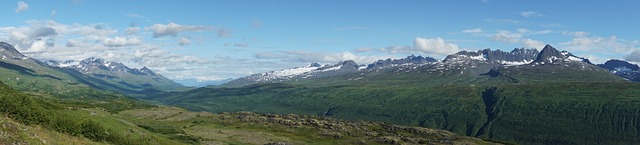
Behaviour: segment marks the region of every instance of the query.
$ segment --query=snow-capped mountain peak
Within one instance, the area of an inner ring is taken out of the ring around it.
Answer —
[[[135,68],[130,68],[122,63],[111,61],[107,61],[101,58],[94,57],[90,57],[82,60],[81,61],[71,60],[60,62],[53,60],[48,60],[43,62],[50,66],[62,68],[69,68],[74,69],[84,74],[91,74],[101,72],[126,73],[131,73],[136,75],[159,76],[161,76],[145,66],[139,69]]]

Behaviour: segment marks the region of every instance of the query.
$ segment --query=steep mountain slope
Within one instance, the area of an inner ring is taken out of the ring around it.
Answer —
[[[153,99],[169,104],[181,106],[191,110],[218,112],[239,111],[243,110],[264,113],[284,113],[309,114],[353,120],[362,119],[444,129],[466,135],[525,144],[626,144],[638,142],[640,137],[637,133],[640,127],[637,123],[640,113],[635,106],[639,105],[640,99],[637,95],[640,85],[627,81],[592,64],[587,60],[559,50],[547,45],[542,51],[519,49],[509,52],[485,50],[474,52],[463,51],[449,56],[441,62],[406,63],[361,69],[356,73],[350,73],[329,77],[283,81],[279,83],[265,83],[233,88],[201,88],[183,92],[176,92]],[[620,121],[628,123],[607,123]],[[596,131],[586,131],[590,129],[599,129]]]
[[[7,43],[0,42],[0,54],[4,59],[0,60],[0,71],[1,81],[10,86],[19,90],[37,93],[49,94],[54,96],[63,97],[92,96],[101,96],[103,97],[110,96],[108,92],[95,91],[90,85],[85,84],[75,76],[70,75],[59,69],[50,67],[35,59],[27,57],[17,51],[14,47]]]
[[[94,93],[99,93],[93,96],[102,96],[111,92],[106,92],[94,91],[95,88],[109,91],[113,91],[137,97],[159,92],[164,91],[180,89],[182,86],[146,68],[140,69],[131,69],[119,63],[111,62],[105,62],[103,59],[91,58],[79,62],[67,61],[60,63],[53,61],[42,62],[38,60],[25,56],[19,52],[11,45],[4,42],[0,42],[0,54],[3,59],[0,62],[0,71],[1,81],[17,89],[31,92],[51,94],[55,96],[85,96]],[[67,67],[54,67],[50,65],[55,65]]]
[[[130,68],[121,63],[106,61],[100,58],[91,57],[78,62],[75,62],[71,60],[60,63],[53,61],[46,61],[49,65],[62,68],[73,75],[85,75],[78,78],[85,78],[85,80],[91,82],[95,86],[102,86],[101,88],[120,92],[128,94],[132,92],[150,90],[170,91],[184,88],[184,86],[166,78],[163,76],[154,72],[146,67],[140,69]],[[78,72],[70,71],[69,69],[77,71]],[[100,81],[93,81],[98,80]]]
[[[613,59],[608,61],[603,64],[598,64],[598,66],[608,70],[612,73],[613,73],[619,76],[635,82],[640,82],[640,69],[637,64],[632,64],[628,62],[621,60],[617,60]]]

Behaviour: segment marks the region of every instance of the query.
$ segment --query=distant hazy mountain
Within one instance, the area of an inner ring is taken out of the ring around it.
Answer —
[[[608,70],[613,73],[617,75],[632,81],[639,82],[640,82],[640,69],[638,65],[627,62],[627,61],[613,59],[608,61],[603,64],[598,64],[598,66]]]
[[[191,79],[178,80],[174,81],[188,87],[198,87],[213,86],[217,86],[228,82],[233,80],[233,78],[227,78],[229,79],[217,80],[213,81],[192,79]]]

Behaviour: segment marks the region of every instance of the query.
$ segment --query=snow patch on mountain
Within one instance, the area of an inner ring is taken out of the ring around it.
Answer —
[[[298,75],[303,74],[317,69],[321,67],[310,66],[312,65],[305,67],[298,67],[294,68],[286,69],[275,71],[264,73],[263,77],[264,76],[273,76],[280,77]]]

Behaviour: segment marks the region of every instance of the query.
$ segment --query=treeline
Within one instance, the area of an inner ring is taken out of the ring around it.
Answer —
[[[134,139],[106,128],[97,123],[85,118],[85,119],[57,112],[53,110],[55,106],[33,98],[18,91],[14,90],[0,82],[0,112],[10,118],[27,125],[39,125],[47,129],[53,130],[71,135],[84,137],[99,142],[108,142],[114,144],[126,145],[131,144],[150,144],[150,139]]]

